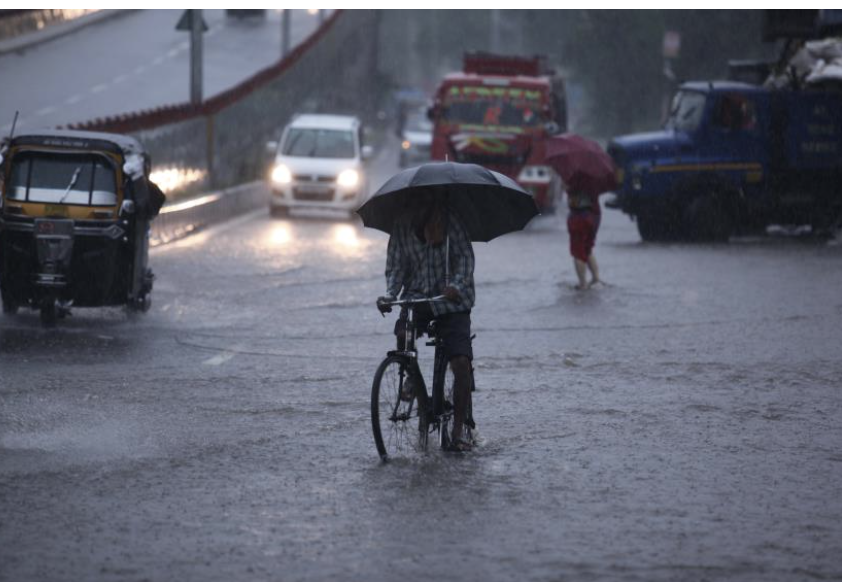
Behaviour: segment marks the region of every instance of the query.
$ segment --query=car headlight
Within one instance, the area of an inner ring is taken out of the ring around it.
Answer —
[[[359,174],[356,170],[352,169],[346,169],[339,174],[337,178],[337,183],[341,186],[350,188],[356,186],[359,181]]]
[[[289,184],[292,180],[292,175],[290,170],[286,165],[280,164],[275,166],[272,172],[271,176],[273,181],[280,184]]]
[[[552,177],[551,170],[548,166],[532,165],[527,165],[520,172],[517,179],[519,181],[528,182],[549,183]]]

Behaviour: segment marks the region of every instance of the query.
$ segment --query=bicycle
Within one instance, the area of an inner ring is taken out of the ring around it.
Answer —
[[[416,336],[414,313],[415,306],[422,303],[443,300],[444,295],[431,298],[396,300],[387,304],[391,306],[399,306],[406,311],[405,339],[403,348],[390,351],[378,367],[373,380],[371,398],[371,418],[375,444],[382,460],[426,451],[430,434],[436,434],[441,448],[447,450],[450,443],[450,430],[453,414],[453,374],[445,357],[441,340],[436,334],[434,320],[425,331],[429,338],[426,345],[435,347],[432,391],[431,398],[427,393],[426,384],[417,361]],[[472,415],[471,399],[469,396],[463,432],[466,439],[470,442],[475,426]],[[405,390],[406,382],[410,374],[419,380],[411,390]],[[471,391],[475,390],[472,377]]]

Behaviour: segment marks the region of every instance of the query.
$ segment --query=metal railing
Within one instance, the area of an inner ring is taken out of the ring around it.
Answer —
[[[263,181],[256,181],[164,207],[158,217],[151,223],[150,244],[156,246],[184,237],[200,229],[262,207],[266,208],[268,213],[269,189]]]

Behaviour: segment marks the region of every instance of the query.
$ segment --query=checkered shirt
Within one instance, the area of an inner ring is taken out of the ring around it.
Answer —
[[[402,298],[415,298],[435,296],[441,294],[445,286],[446,243],[435,246],[419,240],[414,231],[408,217],[396,223],[388,244],[386,268],[387,294],[396,297],[403,290]],[[430,304],[435,317],[448,313],[469,312],[475,303],[475,292],[473,275],[475,260],[470,238],[461,220],[451,212],[448,221],[450,268],[450,285],[458,290],[461,298],[459,302],[439,301]]]

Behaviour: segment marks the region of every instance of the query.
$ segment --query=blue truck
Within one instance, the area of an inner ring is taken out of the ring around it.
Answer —
[[[842,212],[842,88],[809,89],[805,88],[770,89],[750,84],[725,81],[721,82],[689,82],[681,85],[674,97],[670,114],[662,131],[616,137],[607,148],[617,167],[617,198],[614,205],[635,218],[642,240],[726,240],[734,233],[761,228],[770,224],[812,224],[814,232],[838,226]]]

